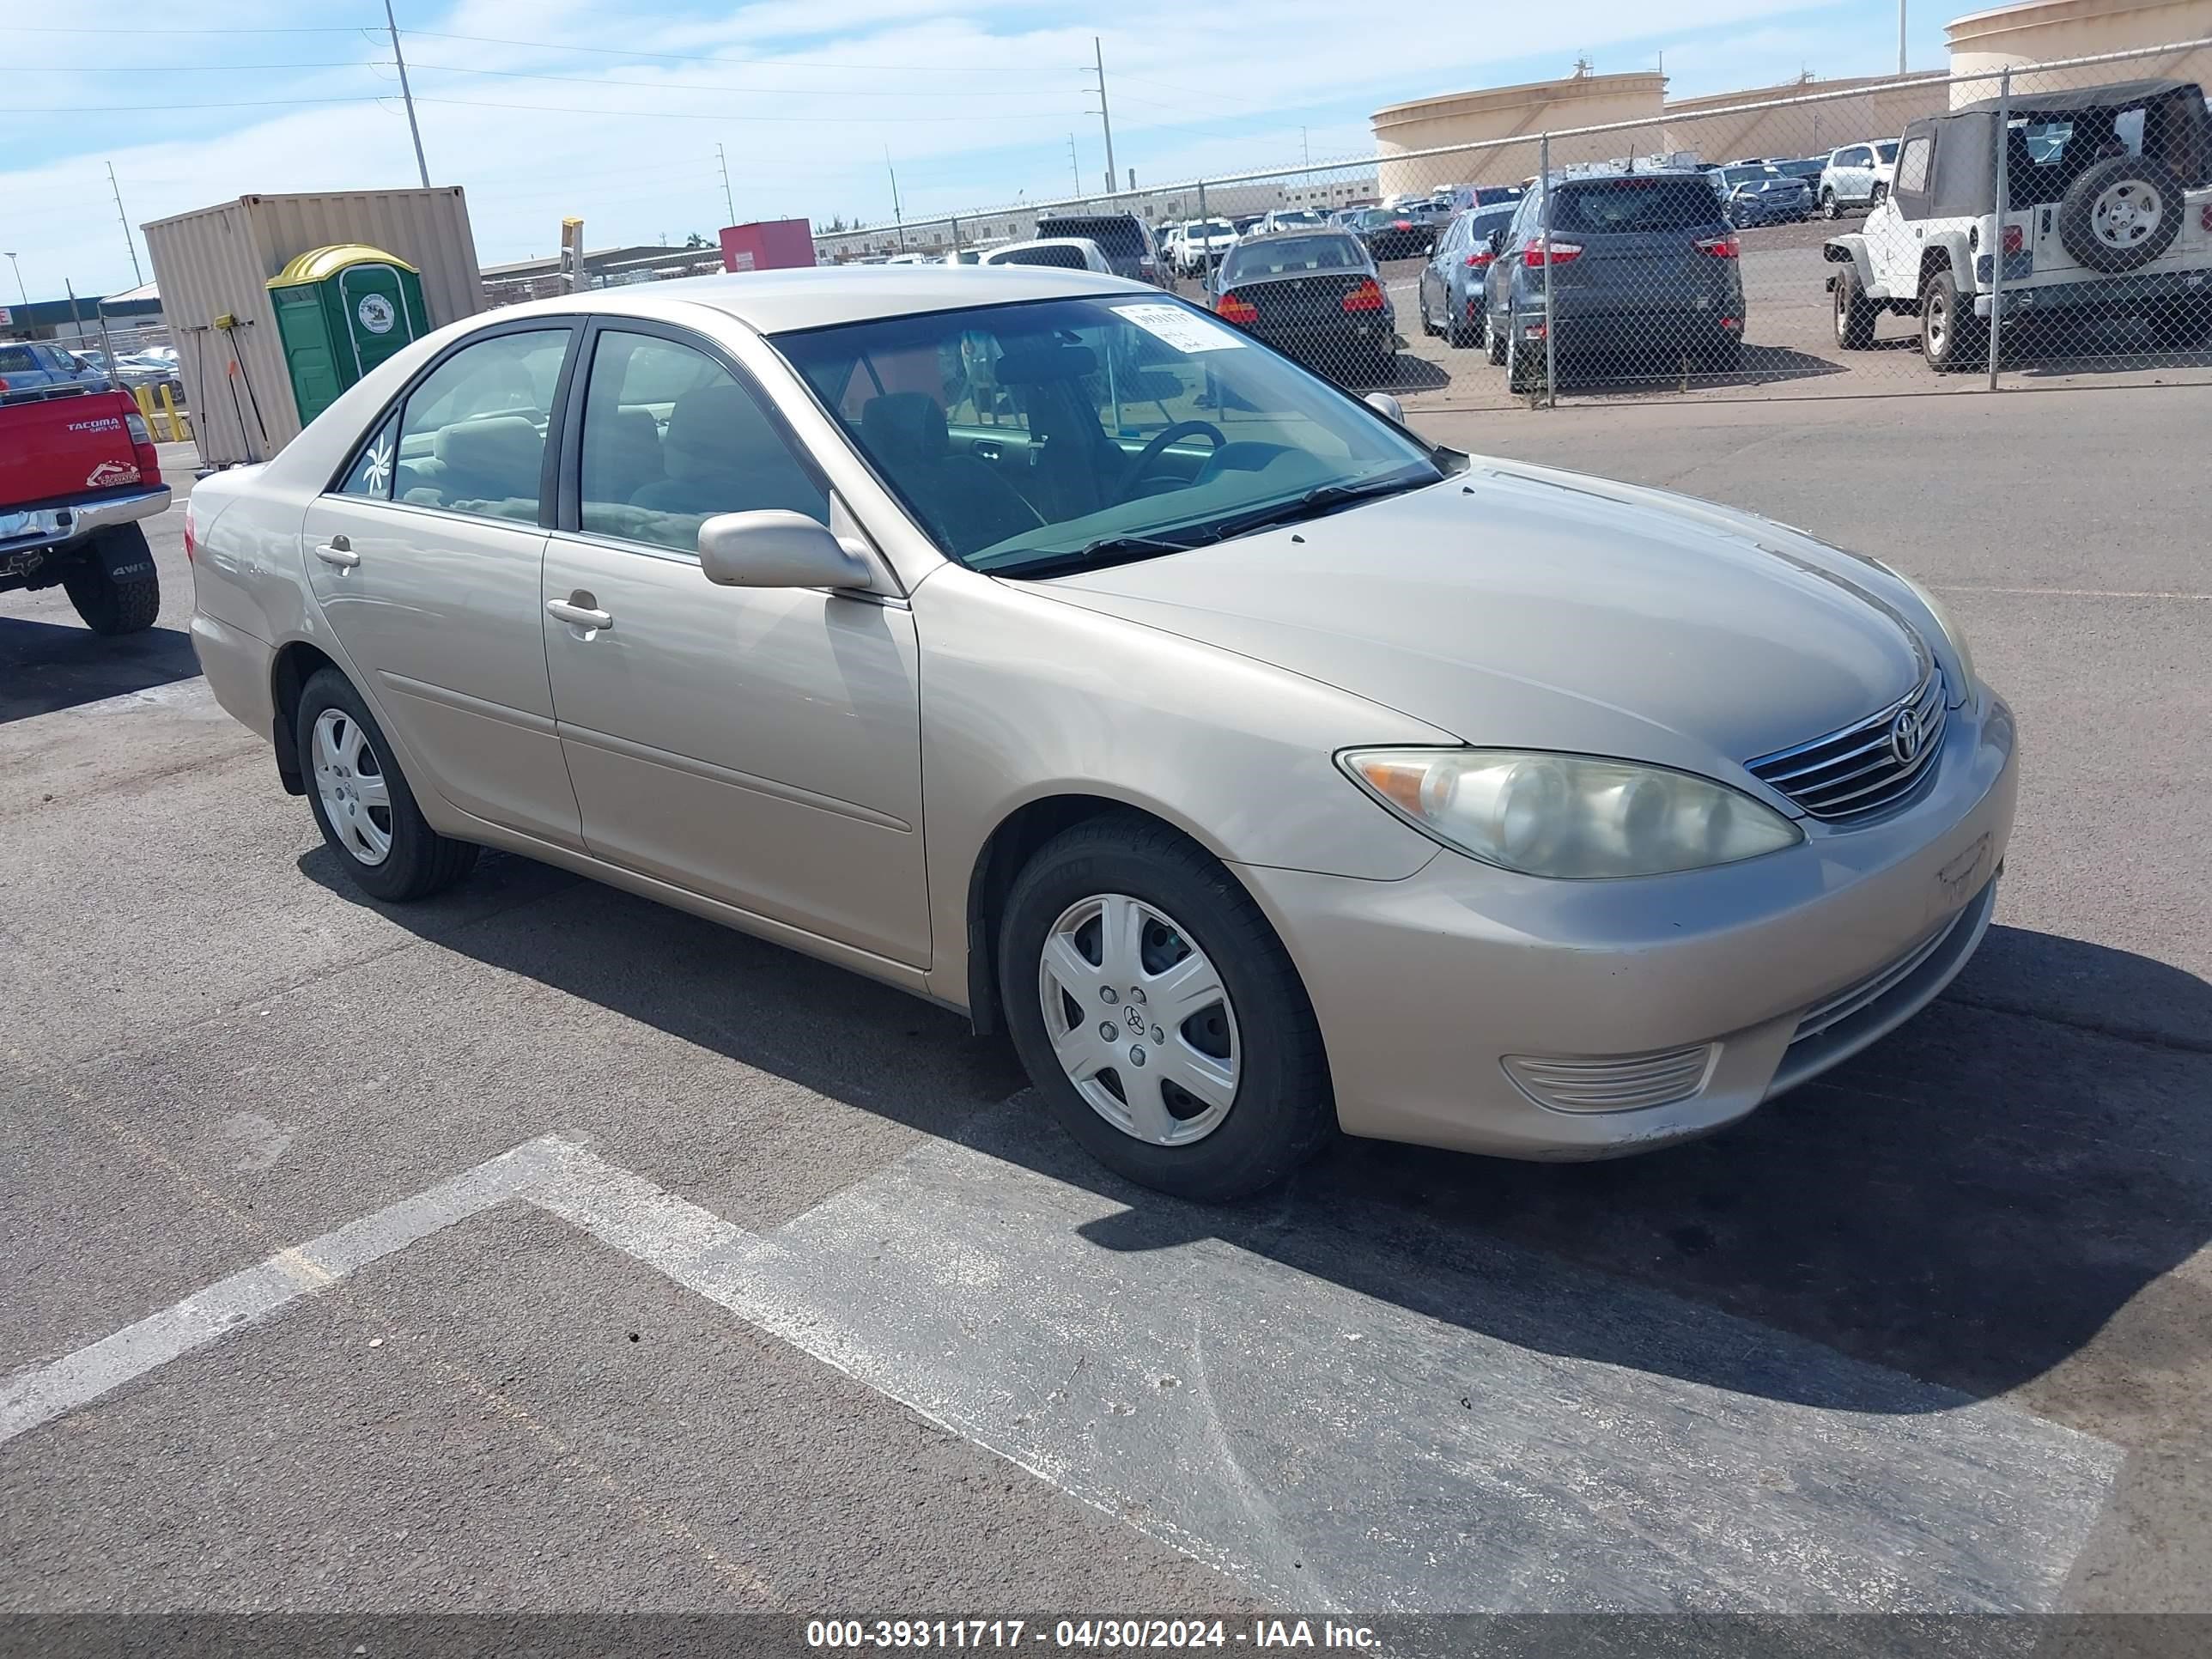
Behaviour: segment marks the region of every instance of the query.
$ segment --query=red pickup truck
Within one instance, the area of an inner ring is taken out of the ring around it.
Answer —
[[[147,426],[129,394],[101,386],[61,385],[10,390],[0,375],[0,591],[63,586],[76,611],[96,634],[119,635],[150,628],[160,608],[156,568],[139,520],[164,513],[171,500]]]

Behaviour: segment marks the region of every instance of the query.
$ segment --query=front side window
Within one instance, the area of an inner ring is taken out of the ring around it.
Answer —
[[[1896,188],[1900,194],[1918,194],[1925,191],[1928,186],[1930,159],[1932,155],[1932,139],[1925,136],[1917,136],[1905,145],[1896,174]]]
[[[539,515],[540,484],[550,408],[571,331],[563,327],[495,335],[464,347],[425,376],[407,398],[400,420],[393,492],[398,501],[478,515],[536,523]]]
[[[1413,488],[1443,476],[1430,451],[1340,392],[1206,315],[1178,302],[1104,295],[996,306],[844,325],[771,337],[849,438],[945,552],[976,569],[1017,576],[1042,574],[1099,561],[1162,555],[1364,495]]]
[[[1876,147],[1881,161],[1885,163],[1893,163],[1898,157],[1899,149],[1897,143],[1893,141],[1882,143]]]
[[[688,552],[696,552],[699,526],[709,517],[730,512],[781,509],[798,512],[824,524],[830,520],[826,491],[794,454],[754,392],[707,352],[662,337],[607,329],[598,337],[587,384],[579,453],[580,527],[587,532]]]

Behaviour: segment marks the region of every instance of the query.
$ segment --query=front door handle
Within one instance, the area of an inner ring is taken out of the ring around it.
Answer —
[[[559,620],[587,631],[611,630],[613,619],[607,611],[566,600],[547,601],[545,608],[550,615]]]
[[[317,545],[313,550],[317,557],[330,565],[341,568],[349,568],[357,566],[361,562],[360,556],[350,550],[349,538],[342,533],[332,536],[327,543]]]

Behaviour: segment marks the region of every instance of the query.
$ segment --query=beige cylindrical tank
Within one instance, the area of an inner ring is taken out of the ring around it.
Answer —
[[[1704,161],[1724,162],[1751,157],[1820,156],[1844,145],[1896,138],[1910,120],[1936,113],[1947,106],[1943,76],[1930,73],[1898,85],[1893,77],[1823,80],[1669,100],[1666,106],[1665,150],[1693,151]],[[1860,96],[1788,102],[1772,109],[1749,109],[1747,106],[1844,92],[1860,86],[1885,88]]]
[[[2028,0],[2021,3],[1962,16],[1947,26],[1952,76],[1988,77],[1954,82],[1949,100],[1954,106],[1996,95],[1999,69],[2212,37],[2212,0]],[[2212,49],[2198,48],[2055,71],[2036,78],[2029,88],[2087,86],[2103,82],[2171,77],[2212,83]]]
[[[1665,79],[1656,70],[1608,75],[1581,74],[1556,80],[1428,97],[1386,106],[1370,117],[1378,160],[1377,191],[1384,199],[1455,183],[1512,183],[1537,171],[1537,134],[1620,122],[1650,121],[1650,133],[1626,131],[1554,141],[1553,165],[1602,160],[1657,148]],[[1502,139],[1529,141],[1452,155],[1408,159],[1408,153],[1437,147]]]

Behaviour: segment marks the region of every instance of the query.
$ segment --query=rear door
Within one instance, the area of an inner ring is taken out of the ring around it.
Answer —
[[[580,817],[555,734],[538,590],[551,508],[550,423],[562,392],[575,330],[571,319],[537,318],[483,330],[447,350],[364,438],[343,473],[308,507],[302,527],[304,567],[325,619],[375,702],[430,775],[417,781],[475,817],[572,847],[581,847]]]

